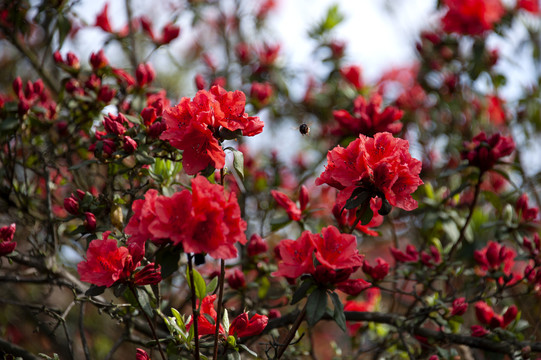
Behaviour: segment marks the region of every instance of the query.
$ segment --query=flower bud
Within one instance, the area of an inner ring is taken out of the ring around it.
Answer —
[[[96,219],[94,214],[90,212],[86,212],[84,213],[85,217],[85,224],[84,222],[85,227],[88,232],[94,232],[96,229]]]
[[[73,215],[77,215],[79,211],[79,204],[77,200],[73,197],[71,196],[69,197],[64,199],[64,207],[68,213],[72,214]]]
[[[136,151],[137,147],[137,142],[130,137],[129,136],[125,136],[124,138],[123,149],[128,153],[132,153]]]
[[[229,285],[232,289],[239,289],[245,287],[246,285],[245,277],[243,272],[238,268],[234,268],[227,277],[227,281]]]

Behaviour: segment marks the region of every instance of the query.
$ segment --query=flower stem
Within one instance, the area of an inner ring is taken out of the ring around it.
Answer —
[[[459,237],[455,243],[452,247],[448,254],[448,259],[451,259],[454,253],[460,244],[461,244],[465,237],[465,233],[468,226],[473,216],[473,213],[479,197],[482,181],[482,177],[484,173],[483,171],[480,171],[477,182],[475,186],[474,195],[472,202],[469,209],[469,213],[467,218],[460,232]]]
[[[214,350],[213,355],[215,360],[217,360],[219,339],[219,329],[222,317],[222,310],[223,292],[225,272],[225,263],[224,259],[220,259],[221,270],[219,277],[219,284],[218,303],[217,314],[215,334]]]
[[[134,296],[139,307],[141,311],[145,317],[149,325],[154,338],[157,344],[157,346],[163,360],[166,360],[166,357],[163,351],[161,346],[154,326],[149,316],[145,311],[142,306],[138,298],[136,291],[134,287],[130,286],[130,289]]]
[[[193,255],[188,253],[188,264],[189,276],[191,287],[190,285],[191,292],[192,314],[192,325],[194,328],[194,339],[195,343],[194,354],[194,359],[198,360],[200,359],[199,344],[198,327],[198,323],[199,311],[197,310],[196,297],[196,293],[195,289],[193,271],[192,261]]]
[[[280,359],[284,352],[295,336],[296,333],[306,314],[307,302],[301,311],[287,334],[284,340],[280,342],[276,359]]]

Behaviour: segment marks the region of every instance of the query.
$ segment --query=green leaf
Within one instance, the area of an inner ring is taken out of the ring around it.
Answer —
[[[113,287],[113,291],[114,295],[118,297],[122,296],[127,288],[127,285],[124,283],[119,283],[114,286]]]
[[[136,288],[135,290],[137,298],[138,301],[143,311],[149,316],[153,316],[153,310],[150,304],[150,300],[148,295],[144,288]]]
[[[242,180],[244,180],[244,157],[242,152],[237,150],[236,150],[232,152],[234,156],[233,163],[233,167],[241,179]]]
[[[336,26],[343,21],[344,17],[343,16],[339,11],[338,5],[333,5],[333,6],[329,8],[328,12],[323,24],[323,30],[328,31],[332,29]]]
[[[94,163],[97,163],[97,160],[93,159],[89,159],[81,162],[70,167],[69,166],[69,170],[75,170],[80,168],[84,166],[87,166]]]
[[[317,288],[309,295],[307,302],[306,311],[306,317],[309,325],[312,326],[316,324],[324,315],[327,309],[327,293],[325,289]]]
[[[333,319],[344,332],[346,331],[346,319],[345,317],[343,305],[337,293],[336,292],[332,292],[330,296],[333,303],[334,307]]]
[[[147,154],[146,152],[140,151],[142,152],[137,152],[135,155],[135,157],[138,162],[139,163],[145,165],[150,165],[154,163],[155,161],[155,159]]]
[[[287,216],[282,217],[276,218],[271,220],[271,231],[276,231],[288,225],[291,221],[291,219]]]
[[[227,309],[224,309],[223,317],[222,322],[224,329],[225,333],[227,334],[229,333],[229,329],[230,325],[228,313]]]
[[[19,125],[19,122],[17,118],[11,117],[9,117],[0,122],[0,132],[8,132],[17,129]]]
[[[71,22],[64,15],[60,14],[57,21],[59,36],[59,48],[61,48],[65,40],[71,29]]]
[[[309,278],[304,281],[301,284],[294,293],[291,301],[291,305],[295,304],[305,297],[308,291],[314,284],[312,278]]]
[[[366,225],[371,221],[373,216],[373,212],[368,203],[368,205],[362,213],[360,218],[361,222],[362,225]]]
[[[204,280],[200,273],[195,269],[192,269],[193,275],[193,279],[195,286],[195,293],[197,298],[201,300],[206,296],[206,285]],[[191,289],[192,287],[189,271],[189,269],[187,266],[186,274],[186,278],[189,285]]]
[[[206,286],[206,293],[209,294],[213,293],[216,289],[218,284],[218,276],[215,276]]]
[[[270,282],[268,278],[266,277],[261,277],[259,281],[258,294],[259,299],[263,299],[266,298],[268,291],[270,288]]]
[[[252,356],[257,358],[257,353],[248,348],[247,346],[243,344],[239,344],[239,347],[243,349],[243,350],[247,352]]]
[[[176,309],[172,308],[171,307],[171,311],[174,316],[176,320],[176,322],[179,327],[180,328],[185,331],[186,329],[184,321],[181,315]]]

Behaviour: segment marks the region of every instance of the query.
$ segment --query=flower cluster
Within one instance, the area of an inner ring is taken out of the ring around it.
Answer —
[[[334,118],[338,123],[338,127],[332,132],[340,136],[349,135],[357,136],[360,134],[371,136],[380,132],[388,132],[395,134],[401,131],[403,124],[399,121],[402,117],[403,111],[391,106],[386,107],[383,111],[381,109],[382,101],[382,96],[376,92],[368,101],[362,96],[358,96],[353,103],[353,110],[352,114],[345,110],[339,110],[333,111]]]
[[[278,271],[271,274],[275,276],[284,276],[292,281],[304,274],[311,274],[319,284],[330,284],[347,293],[355,295],[371,285],[362,279],[350,280],[349,278],[363,263],[363,255],[359,254],[355,236],[347,234],[342,234],[333,225],[322,229],[321,234],[315,234],[305,230],[297,240],[285,239],[278,244],[276,252],[279,258]]]
[[[475,311],[477,319],[482,323],[489,326],[491,328],[496,328],[498,327],[504,329],[517,317],[518,311],[517,307],[513,305],[508,308],[503,315],[497,314],[494,311],[492,307],[483,301],[475,303]]]
[[[399,250],[393,247],[390,248],[391,254],[397,262],[411,263],[420,261],[423,265],[429,267],[433,267],[441,263],[442,259],[439,251],[433,244],[429,248],[429,252],[425,251],[419,252],[412,244],[407,244],[405,252]]]
[[[160,139],[169,141],[171,145],[183,151],[183,165],[187,174],[193,175],[211,166],[217,169],[223,168],[225,161],[225,154],[220,144],[223,140],[233,138],[240,134],[247,136],[253,136],[262,132],[264,124],[258,117],[250,117],[244,112],[246,99],[242,91],[228,92],[219,86],[213,86],[210,91],[202,90],[198,91],[193,100],[187,97],[181,98],[179,105],[164,110],[163,117],[168,128],[161,134]]]
[[[77,267],[81,280],[99,286],[111,287],[117,281],[129,283],[135,286],[140,286],[159,283],[162,279],[160,273],[160,267],[152,263],[148,264],[138,271],[135,270],[140,266],[140,262],[144,256],[144,249],[135,243],[131,243],[128,247],[118,247],[117,240],[109,238],[110,231],[103,232],[103,238],[94,240],[90,243],[86,255],[86,260],[79,263]]]
[[[134,214],[125,229],[126,233],[132,235],[129,241],[141,244],[149,239],[159,245],[169,241],[176,245],[182,245],[185,252],[196,253],[208,253],[211,257],[224,259],[233,258],[237,255],[236,242],[243,244],[247,242],[245,234],[246,224],[241,218],[240,210],[235,193],[225,194],[222,186],[210,183],[207,179],[202,176],[198,176],[192,180],[192,194],[187,190],[180,191],[169,197],[159,195],[156,190],[150,189],[145,195],[145,200],[136,200],[132,207]]]
[[[511,154],[515,148],[515,144],[511,137],[502,136],[498,133],[494,134],[489,139],[483,131],[472,139],[472,142],[466,143],[464,144],[465,149],[461,155],[462,159],[467,159],[470,165],[478,167],[483,172],[487,171],[493,168],[500,159]]]
[[[345,202],[351,199],[353,194],[356,198],[364,197],[361,202],[365,202],[373,197],[379,197],[389,204],[409,211],[417,208],[417,203],[410,195],[423,183],[419,177],[421,169],[421,162],[411,157],[409,150],[409,145],[408,141],[393,137],[389,132],[376,133],[372,139],[362,134],[345,148],[337,146],[326,155],[328,163],[325,170],[316,180],[316,185],[327,184],[340,190],[337,200]],[[383,206],[380,210],[388,206]]]
[[[487,246],[480,250],[474,251],[474,258],[483,271],[497,271],[501,269],[503,264],[503,273],[510,276],[516,254],[516,252],[510,248],[495,242],[490,241]]]
[[[456,33],[466,35],[481,35],[493,29],[495,24],[499,23],[505,12],[503,5],[500,0],[443,0],[448,9],[442,20],[443,30],[449,33]]]

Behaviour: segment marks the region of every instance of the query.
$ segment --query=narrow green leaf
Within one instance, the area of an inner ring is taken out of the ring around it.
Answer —
[[[316,324],[324,315],[327,309],[327,294],[325,289],[317,288],[309,295],[307,302],[306,317],[309,325],[312,326]]]
[[[136,288],[136,294],[138,301],[141,306],[143,311],[149,316],[153,316],[153,310],[150,304],[150,300],[148,295],[146,291],[144,289],[140,288]]]
[[[206,296],[206,285],[204,280],[200,273],[195,269],[193,269],[193,278],[194,280],[196,297],[201,300]],[[190,277],[189,270],[187,267],[186,274],[186,278],[189,286],[192,288],[191,280]]]
[[[237,150],[236,149],[233,153],[234,157],[233,162],[233,166],[235,170],[241,179],[242,180],[244,180],[244,157],[242,152]]]
[[[257,353],[248,348],[247,346],[243,344],[239,344],[239,347],[243,349],[243,350],[247,352],[252,356],[257,358]]]
[[[206,288],[206,292],[207,294],[211,294],[216,290],[218,283],[218,276],[216,276],[207,284]]]
[[[332,292],[331,295],[331,299],[333,303],[334,307],[333,319],[344,332],[346,331],[346,319],[345,317],[343,305],[341,301],[336,292]]]
[[[312,286],[313,282],[311,278],[309,278],[304,281],[301,284],[294,293],[291,301],[291,305],[295,304],[305,297],[308,291]]]

